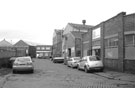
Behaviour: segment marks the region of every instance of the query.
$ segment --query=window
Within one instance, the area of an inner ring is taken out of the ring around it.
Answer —
[[[45,50],[45,47],[42,47],[42,50]]]
[[[113,37],[113,38],[106,39],[105,42],[105,46],[106,48],[117,47],[118,45],[118,38],[117,37]]]
[[[135,39],[135,37],[134,39],[135,35],[133,34],[128,34],[130,35],[125,35],[125,44],[126,46],[133,45],[135,44],[135,41],[134,43]]]
[[[46,47],[46,50],[50,50],[50,47]]]
[[[81,51],[79,50],[77,51],[76,52],[76,56],[79,57],[81,56]]]
[[[37,47],[37,50],[40,50],[40,47]]]
[[[49,56],[48,53],[45,53],[45,56]]]

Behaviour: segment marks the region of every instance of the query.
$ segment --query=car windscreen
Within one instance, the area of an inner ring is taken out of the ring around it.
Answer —
[[[101,59],[98,57],[89,57],[89,60],[92,61],[97,61]]]
[[[30,58],[18,58],[17,61],[22,62],[27,62],[31,61]]]

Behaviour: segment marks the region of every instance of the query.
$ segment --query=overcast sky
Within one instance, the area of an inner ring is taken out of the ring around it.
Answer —
[[[52,44],[52,40],[54,29],[61,29],[65,27],[66,27],[67,23],[71,22],[72,23],[76,23],[81,24],[83,19],[85,19],[87,25],[96,25],[103,21],[104,21],[114,16],[123,11],[127,12],[127,14],[134,13],[135,13],[135,4],[134,0],[0,0],[0,40],[3,40],[4,38],[9,41],[15,42],[21,39],[29,41],[48,45]]]

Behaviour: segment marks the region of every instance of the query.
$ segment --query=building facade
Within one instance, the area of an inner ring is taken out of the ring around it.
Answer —
[[[135,63],[135,53],[134,55],[135,49],[135,29],[135,14],[131,14],[127,15],[126,14],[125,12],[121,12],[115,16],[95,26],[89,30],[89,32],[85,34],[83,34],[83,56],[88,55],[96,55],[100,56],[103,61],[105,68],[106,68],[119,71],[126,72],[131,72],[135,73],[135,67],[134,69]]]
[[[60,58],[62,55],[62,38],[63,30],[55,30],[53,34],[53,42],[52,51],[53,57],[59,56]]]
[[[13,45],[13,46],[16,50],[16,56],[28,56],[28,55],[32,57],[33,58],[37,57],[36,56],[36,45],[22,40],[19,40],[18,42]]]
[[[87,33],[90,28],[94,26],[92,26],[83,24],[80,24],[68,23],[65,29],[64,28],[63,36],[62,49],[63,53],[62,53],[65,58],[72,57],[82,57],[82,46],[83,48],[82,44],[82,40],[83,42],[82,38],[82,34]]]
[[[36,56],[37,58],[41,58],[44,59],[42,58],[46,59],[52,57],[52,46],[50,45],[37,45],[36,48]]]

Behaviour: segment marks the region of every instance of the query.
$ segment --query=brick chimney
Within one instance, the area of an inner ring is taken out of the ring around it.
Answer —
[[[82,20],[83,25],[85,25],[86,21],[87,20]]]

